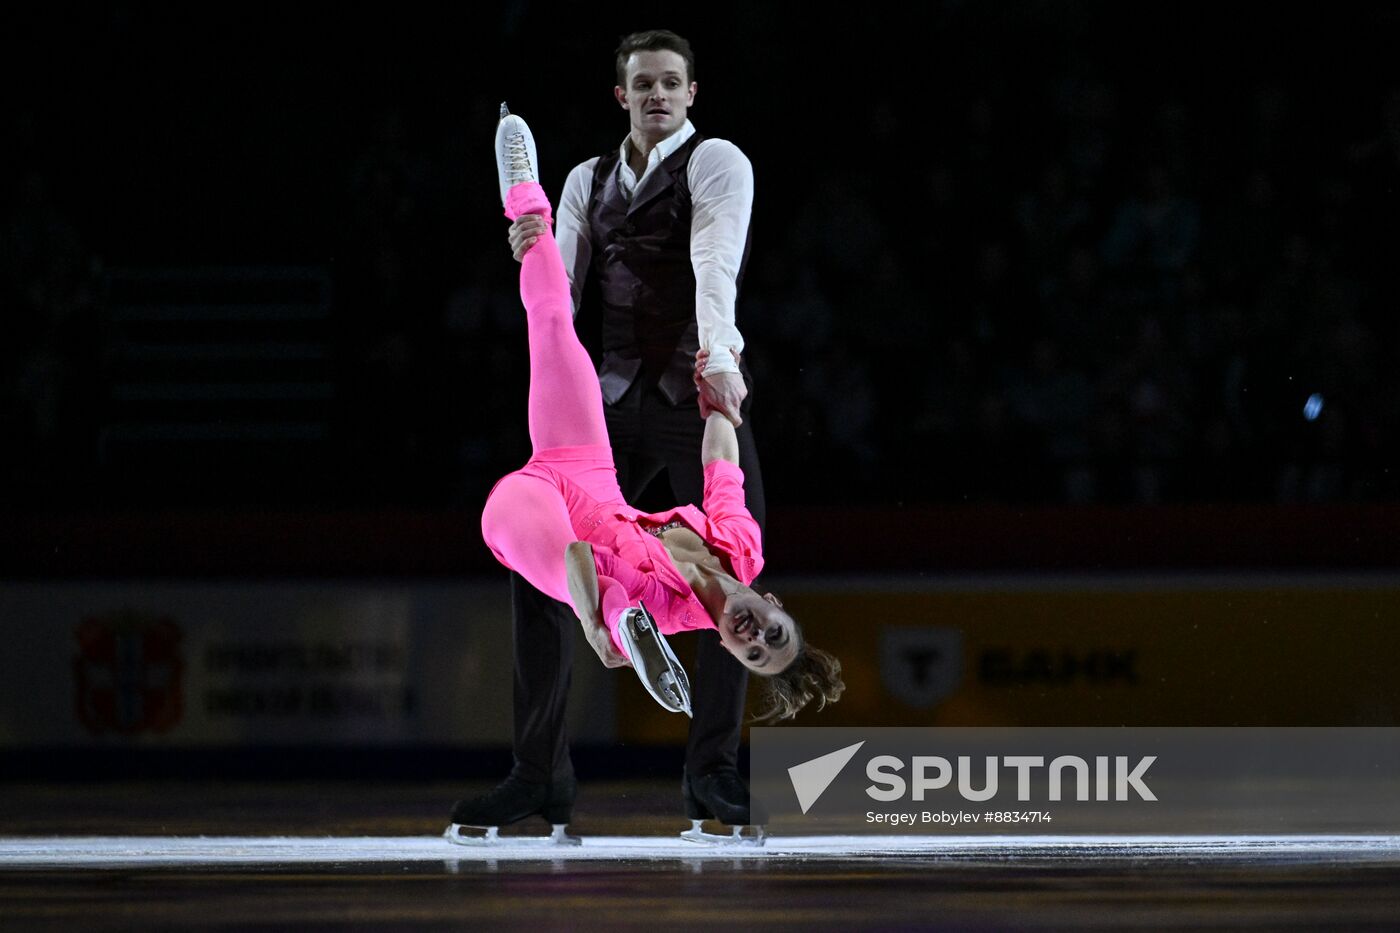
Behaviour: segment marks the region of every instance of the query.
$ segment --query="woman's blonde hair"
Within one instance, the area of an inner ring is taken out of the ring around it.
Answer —
[[[817,709],[838,701],[846,686],[841,678],[841,663],[834,655],[806,644],[804,640],[793,663],[781,672],[764,679],[763,702],[764,709],[751,720],[756,723],[769,723],[791,718],[814,700],[818,701]]]

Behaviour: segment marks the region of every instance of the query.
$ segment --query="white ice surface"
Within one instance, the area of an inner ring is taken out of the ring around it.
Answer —
[[[1166,859],[1340,861],[1400,864],[1400,836],[838,836],[770,837],[764,847],[708,846],[665,837],[585,837],[579,846],[514,845],[508,840],[493,846],[462,846],[434,837],[0,837],[0,870],[26,868],[183,867],[256,864],[359,863],[645,860],[679,861],[752,859],[817,860],[940,858],[995,860],[1073,860]]]

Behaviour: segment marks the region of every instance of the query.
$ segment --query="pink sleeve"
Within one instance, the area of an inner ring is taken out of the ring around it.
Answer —
[[[622,651],[622,646],[616,630],[623,609],[646,602],[653,611],[669,604],[669,593],[654,575],[642,572],[619,558],[617,554],[606,548],[594,546],[594,561],[599,575],[600,595],[605,623],[608,627],[615,645]]]
[[[737,577],[746,585],[756,578],[763,565],[761,532],[756,521],[746,508],[743,484],[744,474],[737,465],[723,460],[715,460],[704,468],[704,509],[710,526],[711,542],[724,550],[729,557]]]

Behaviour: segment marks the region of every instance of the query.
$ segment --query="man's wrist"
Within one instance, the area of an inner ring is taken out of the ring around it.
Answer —
[[[740,368],[730,347],[718,347],[711,350],[705,367],[702,373],[702,377],[707,378],[723,374],[741,374]]]

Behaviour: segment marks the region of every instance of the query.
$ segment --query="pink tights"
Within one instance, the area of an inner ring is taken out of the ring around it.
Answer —
[[[501,563],[519,573],[538,590],[568,604],[565,547],[579,538],[571,525],[568,495],[582,491],[595,501],[621,501],[604,418],[601,394],[593,364],[574,332],[569,284],[553,234],[548,229],[526,253],[521,264],[521,294],[527,317],[530,375],[528,422],[533,454],[528,466],[503,478],[489,495],[482,517],[483,538]],[[538,213],[548,222],[552,211],[541,186],[528,182],[509,189],[505,215],[513,220],[523,214]],[[605,619],[612,621],[627,602],[624,589],[606,576],[599,580]],[[567,490],[560,486],[561,473],[574,484]]]

